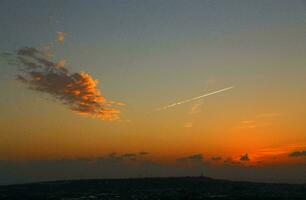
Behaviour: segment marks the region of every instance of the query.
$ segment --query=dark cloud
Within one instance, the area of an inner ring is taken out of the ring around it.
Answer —
[[[243,155],[240,156],[240,161],[250,161],[248,154],[245,154]]]
[[[122,160],[122,157],[118,154],[116,152],[112,152],[114,153],[111,153],[108,155],[104,157],[102,157],[98,160],[101,160],[99,161],[104,160],[118,161]]]
[[[111,153],[107,156],[110,157],[116,157],[118,154],[115,152]]]
[[[222,160],[222,157],[218,156],[214,156],[210,158],[212,159],[210,160],[217,161]]]
[[[147,152],[141,151],[143,152],[139,152],[139,155],[147,155],[151,153]]]
[[[135,158],[137,155],[133,153],[125,153],[127,154],[123,154],[122,157],[125,158]]]
[[[295,152],[291,152],[289,155],[289,157],[302,157],[306,156],[306,151],[294,151]]]
[[[98,160],[104,160],[121,161],[139,161],[144,159],[144,155],[150,154],[147,152],[131,153],[127,153],[119,154],[115,152],[112,153],[104,157],[102,157]]]
[[[195,161],[203,161],[203,155],[201,154],[193,154],[195,155],[191,155],[186,157],[182,157],[177,159],[178,162]]]
[[[18,50],[15,56],[18,66],[20,67],[21,73],[17,75],[17,79],[28,86],[32,90],[48,94],[58,101],[68,106],[71,110],[80,114],[87,115],[104,120],[115,120],[119,118],[119,110],[112,107],[123,104],[104,100],[105,98],[97,87],[98,81],[93,79],[92,76],[85,72],[73,73],[69,73],[68,69],[65,66],[66,60],[61,60],[58,62],[53,62],[46,56],[44,52],[32,47],[26,47]]]

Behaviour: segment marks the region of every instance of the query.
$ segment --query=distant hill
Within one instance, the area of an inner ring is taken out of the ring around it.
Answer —
[[[110,200],[117,199],[166,199],[170,200],[185,199],[246,199],[273,199],[277,200],[284,199],[306,199],[306,184],[283,184],[240,182],[213,179],[206,177],[174,177],[172,178],[149,178],[127,179],[106,179],[84,180],[71,180],[25,184],[4,186],[0,186],[0,200],[13,199],[29,199],[33,200],[40,199],[60,199],[64,200],[91,199],[106,199]]]

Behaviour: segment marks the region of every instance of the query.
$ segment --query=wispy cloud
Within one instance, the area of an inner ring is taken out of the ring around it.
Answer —
[[[270,112],[268,113],[262,113],[257,115],[256,117],[263,118],[277,117],[282,115],[282,113],[274,112]]]
[[[243,129],[248,129],[261,128],[269,126],[273,125],[271,124],[273,123],[263,121],[261,120],[256,121],[254,120],[242,120],[244,121],[240,121],[238,126],[236,126],[236,128]]]
[[[198,102],[200,103],[195,103],[191,108],[189,114],[193,114],[191,115],[197,114],[201,112],[202,102]]]
[[[277,112],[269,112],[265,113],[257,114],[255,117],[256,120],[242,120],[236,128],[243,129],[249,129],[260,128],[273,125],[271,122],[267,121],[268,120],[272,119],[276,117],[282,116],[284,114]]]
[[[193,123],[191,122],[186,122],[184,125],[185,128],[192,128],[193,127]]]
[[[68,106],[71,110],[80,114],[90,116],[104,120],[115,120],[119,118],[120,110],[113,108],[114,106],[120,104],[107,101],[100,91],[97,87],[98,83],[91,75],[85,72],[74,73],[70,73],[66,67],[66,60],[61,60],[57,62],[54,62],[47,57],[45,55],[42,51],[32,47],[19,48],[15,56],[17,63],[21,70],[21,72],[17,77],[17,79],[28,86],[32,90],[48,94],[58,101]]]

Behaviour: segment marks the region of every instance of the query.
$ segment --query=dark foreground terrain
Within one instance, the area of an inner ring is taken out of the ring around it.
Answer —
[[[191,199],[241,199],[245,200],[252,199],[262,199],[266,200],[273,199],[277,200],[284,199],[306,199],[306,184],[301,185],[283,184],[271,184],[243,182],[236,182],[221,180],[217,180],[204,177],[184,177],[180,178],[152,178],[130,179],[125,179],[107,180],[109,179],[93,180],[61,181],[26,184],[4,186],[0,186],[0,200],[11,199],[33,200],[40,199],[61,199],[65,200],[90,199],[101,199],[105,200],[126,199],[162,199],[168,200]]]

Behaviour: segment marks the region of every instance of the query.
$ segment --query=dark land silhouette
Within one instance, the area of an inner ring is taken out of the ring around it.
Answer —
[[[0,186],[0,200],[13,199],[29,199],[33,200],[40,199],[60,199],[64,200],[91,199],[101,199],[105,200],[122,199],[126,200],[131,199],[135,200],[139,199],[148,199],[173,200],[184,199],[188,200],[199,199],[263,199],[267,200],[272,199],[278,200],[283,199],[306,199],[306,184],[263,183],[245,182],[222,180],[214,179],[200,176],[202,177],[184,177],[162,178],[142,178],[120,179],[105,179],[83,180],[71,180],[35,183]]]

